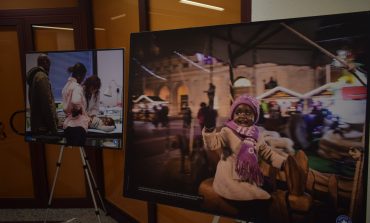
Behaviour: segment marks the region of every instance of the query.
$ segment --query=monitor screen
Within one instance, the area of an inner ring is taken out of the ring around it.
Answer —
[[[84,146],[121,149],[123,145],[123,93],[124,49],[105,49],[100,50],[53,51],[45,52],[31,52],[25,54],[26,74],[25,81],[26,91],[26,125],[25,140],[29,142],[37,142],[76,146]]]
[[[370,12],[355,13],[282,20],[136,33],[131,34],[131,44],[128,98],[128,117],[125,165],[124,196],[254,222],[300,222],[304,219],[315,222],[364,222],[367,178],[368,134],[368,87],[370,29],[365,21],[370,21]]]

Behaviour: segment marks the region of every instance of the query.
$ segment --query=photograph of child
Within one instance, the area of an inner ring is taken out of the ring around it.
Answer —
[[[281,22],[242,24],[132,34],[128,97],[130,101],[128,109],[127,144],[125,154],[125,168],[124,195],[131,198],[155,202],[231,218],[266,223],[335,222],[340,215],[361,222],[365,215],[364,209],[358,208],[362,203],[363,166],[366,162],[353,148],[365,148],[366,136],[365,127],[368,91],[363,82],[367,83],[367,73],[362,67],[368,67],[368,52],[369,42],[364,40],[370,36],[361,28],[356,31],[363,34],[363,38],[354,38],[349,28],[337,37],[352,36],[350,42],[334,41],[330,44],[322,41],[322,46],[345,57],[346,64],[357,64],[354,72],[350,72],[353,66],[338,65],[336,56],[332,57],[320,52],[317,47],[283,25]],[[319,31],[322,24],[331,24],[333,17],[297,19],[291,22],[292,29],[301,31],[308,39],[323,35]],[[359,28],[359,21],[368,18],[369,14],[360,16],[348,15],[339,18]],[[150,49],[154,46],[161,50],[154,52]]]

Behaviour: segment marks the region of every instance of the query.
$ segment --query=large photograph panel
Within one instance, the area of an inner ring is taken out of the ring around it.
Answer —
[[[26,54],[26,123],[26,141],[32,141],[63,145],[86,146],[114,148],[122,148],[123,120],[123,68],[124,54],[123,49],[103,50],[58,51],[48,52],[32,52]]]
[[[365,217],[365,192],[368,146],[366,116],[368,95],[367,78],[369,67],[369,30],[363,21],[369,21],[370,13],[359,13],[265,22],[152,32],[136,33],[131,36],[127,146],[125,161],[125,196],[157,202],[205,212],[258,222],[300,222],[304,219],[310,219],[314,222],[332,222],[349,219],[355,222],[363,222]]]

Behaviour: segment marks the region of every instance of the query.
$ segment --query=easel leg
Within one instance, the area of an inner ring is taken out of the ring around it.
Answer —
[[[56,164],[56,171],[54,177],[52,186],[51,191],[49,197],[48,204],[45,217],[44,219],[44,223],[46,223],[48,216],[49,209],[51,206],[52,199],[56,183],[57,178],[59,173],[60,168],[63,155],[64,147],[64,145],[62,145],[60,149],[60,151],[57,163]]]
[[[84,156],[83,147],[79,147],[80,152],[84,170],[86,178],[87,178],[88,183],[90,191],[94,205],[95,211],[95,213],[98,219],[98,222],[101,223],[100,214],[98,209],[97,204],[94,193],[92,186],[90,177],[87,166]]]
[[[100,192],[96,182],[93,174],[92,171],[90,164],[89,164],[87,156],[85,151],[83,147],[81,147],[82,149],[83,154],[84,158],[85,161],[89,172],[90,173],[91,179],[94,185],[94,188],[97,194],[102,205],[103,211],[104,211],[106,215],[107,214],[107,210],[106,209]]]

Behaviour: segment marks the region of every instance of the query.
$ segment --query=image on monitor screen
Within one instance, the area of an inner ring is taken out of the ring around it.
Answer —
[[[123,145],[123,125],[124,121],[123,102],[124,49],[105,49],[99,50],[55,51],[25,53],[26,71],[25,83],[26,91],[26,107],[25,140],[31,142],[38,142],[74,146],[83,146],[120,149]]]
[[[370,30],[364,21],[370,21],[370,12],[355,13],[193,28],[136,33],[131,34],[127,135],[125,161],[124,195],[128,197],[254,222],[337,222],[364,222],[367,178],[368,132],[368,87]]]

